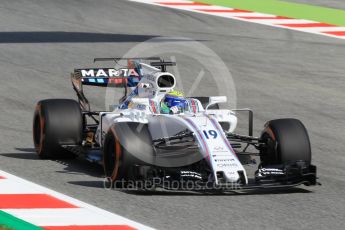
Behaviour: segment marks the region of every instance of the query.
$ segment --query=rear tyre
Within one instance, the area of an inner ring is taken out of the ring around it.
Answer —
[[[311,161],[311,150],[309,137],[306,129],[302,122],[296,119],[276,119],[278,120],[273,120],[266,123],[264,131],[262,133],[261,138],[266,145],[266,147],[260,151],[261,163],[263,166],[267,165],[278,164],[293,163],[299,161],[303,161],[309,165]]]
[[[43,100],[37,103],[35,110],[33,122],[33,140],[36,151],[39,157],[44,159],[49,158],[69,158],[74,156],[74,154],[61,147],[61,145],[80,145],[82,141],[82,116],[80,106],[76,101],[68,99],[49,99],[47,100]]]

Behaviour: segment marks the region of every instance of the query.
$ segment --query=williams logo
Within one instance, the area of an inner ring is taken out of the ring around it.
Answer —
[[[220,146],[216,146],[215,148],[214,146],[213,152],[227,152],[227,151],[224,147]]]

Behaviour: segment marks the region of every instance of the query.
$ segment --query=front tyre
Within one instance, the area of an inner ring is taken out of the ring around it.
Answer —
[[[309,137],[306,129],[302,122],[296,119],[279,119],[275,120],[272,120],[266,123],[264,131],[262,132],[261,139],[267,146],[260,151],[261,163],[264,167],[266,165],[283,164],[294,163],[299,161],[303,161],[308,165],[310,165],[311,159],[311,149]]]
[[[116,187],[120,188],[126,186],[130,182],[135,181],[137,178],[134,167],[140,165],[151,165],[153,162],[154,151],[152,145],[152,139],[147,124],[143,124],[135,122],[121,122],[113,125],[106,134],[103,146],[103,165],[106,178],[110,184],[106,187]]]
[[[116,136],[115,132],[115,127],[112,127],[108,132],[105,137],[105,139],[103,149],[103,166],[107,182],[111,184],[106,186],[108,187],[124,187],[118,184],[125,180],[124,157],[124,150]],[[117,185],[113,184],[117,182]]]

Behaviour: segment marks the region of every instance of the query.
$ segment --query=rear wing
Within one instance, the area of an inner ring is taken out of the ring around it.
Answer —
[[[120,69],[121,70],[117,70],[113,68],[89,68],[87,69],[75,69],[74,73],[72,73],[73,77],[80,80],[82,85],[89,85],[105,87],[109,86],[114,87],[118,87],[122,88],[126,87],[127,83],[128,70],[124,71]]]
[[[124,94],[127,95],[127,86],[128,78],[124,76],[121,70],[117,70],[113,68],[86,68],[82,69],[75,69],[71,76],[72,85],[77,95],[81,108],[85,111],[90,111],[90,106],[89,102],[85,96],[83,90],[83,85],[98,86],[103,87],[107,87],[124,88],[125,90]]]
[[[90,111],[90,106],[88,101],[83,92],[83,85],[97,86],[104,87],[125,88],[124,99],[127,95],[127,87],[130,86],[131,88],[131,79],[135,78],[136,76],[140,79],[142,76],[140,64],[140,61],[149,61],[151,66],[159,68],[161,72],[166,72],[166,67],[176,65],[176,62],[167,62],[162,59],[158,57],[141,57],[139,58],[95,58],[93,62],[100,62],[111,61],[115,62],[115,66],[124,66],[119,64],[119,61],[123,60],[127,61],[127,68],[89,68],[75,69],[71,76],[73,88],[77,94],[80,104],[83,110]]]

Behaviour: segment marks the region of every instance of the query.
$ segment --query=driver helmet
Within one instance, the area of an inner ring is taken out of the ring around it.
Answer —
[[[161,102],[161,113],[166,114],[176,114],[181,113],[185,111],[187,107],[187,101],[184,96],[183,92],[179,91],[171,91],[165,95]]]

